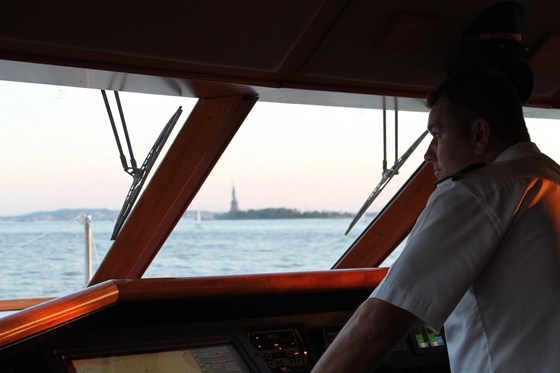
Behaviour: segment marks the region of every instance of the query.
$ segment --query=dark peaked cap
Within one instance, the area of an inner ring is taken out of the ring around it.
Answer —
[[[520,30],[520,16],[521,12],[520,5],[513,1],[506,1],[495,5],[489,8],[476,17],[465,32],[463,39],[448,70],[449,75],[480,68],[493,69],[507,78],[515,88],[522,103],[527,102],[533,90],[533,73],[526,59],[526,49],[522,42],[522,36]]]

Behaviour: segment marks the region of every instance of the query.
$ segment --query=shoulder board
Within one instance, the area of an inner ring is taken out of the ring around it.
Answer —
[[[436,183],[436,185],[442,182],[450,179],[454,181],[459,179],[462,176],[472,171],[480,168],[485,166],[487,164],[485,163],[476,163],[465,167],[454,174],[446,177],[440,180]]]

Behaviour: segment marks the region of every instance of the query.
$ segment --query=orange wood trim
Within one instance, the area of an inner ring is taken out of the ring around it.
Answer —
[[[358,289],[372,289],[380,283],[387,273],[387,269],[368,269],[335,270],[311,272],[283,273],[247,275],[154,279],[112,280],[85,289],[64,297],[53,299],[7,316],[0,318],[0,349],[29,337],[57,327],[120,302],[166,300],[205,297],[232,297],[246,295],[266,295]]]
[[[341,260],[336,264],[334,268],[343,268],[374,267],[379,266],[388,255],[404,240],[411,230],[421,212],[424,208],[429,197],[435,188],[436,179],[431,164],[425,163],[388,206],[384,209],[365,233],[360,237]]]
[[[312,272],[262,274],[225,276],[214,276],[186,278],[162,278],[131,280],[114,280],[119,288],[119,301],[130,301],[183,298],[228,296],[281,294],[303,292],[316,292],[352,289],[372,289],[379,284],[386,274],[387,269],[352,269],[348,270],[335,270]]]
[[[141,277],[181,217],[256,101],[256,97],[231,96],[227,97],[199,100],[152,179],[131,213],[127,221],[101,265],[91,280],[90,285],[111,279],[125,278],[130,279]]]
[[[55,299],[51,297],[49,298],[36,298],[14,299],[10,299],[0,300],[0,311],[12,311],[25,309],[50,300]]]
[[[48,301],[7,316],[0,319],[0,349],[6,346],[38,333],[54,328],[77,318],[99,310],[117,302],[118,298],[118,288],[113,282],[109,282],[88,288],[67,296]]]

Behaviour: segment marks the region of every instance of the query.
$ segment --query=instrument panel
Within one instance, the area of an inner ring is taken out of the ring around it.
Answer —
[[[341,327],[324,327],[319,330],[307,330],[305,325],[288,327],[245,330],[227,330],[205,333],[190,333],[179,329],[175,331],[169,330],[145,331],[154,338],[150,343],[140,340],[140,335],[145,333],[138,330],[121,330],[119,337],[111,337],[109,331],[87,335],[88,343],[73,341],[71,348],[67,343],[56,343],[49,346],[50,352],[44,354],[55,373],[88,373],[127,372],[175,372],[180,371],[214,373],[249,373],[256,372],[289,373],[309,372],[313,367],[314,363],[335,338]],[[445,337],[421,327],[413,330],[395,349],[393,353],[379,371],[404,372],[449,372],[445,354]]]
[[[309,351],[302,338],[299,329],[289,329],[271,330],[248,332],[248,338],[257,351],[255,354],[264,362],[271,372],[308,372],[312,366],[309,356]]]
[[[220,373],[302,373],[309,372],[357,307],[370,295],[371,289],[360,288],[328,291],[316,290],[275,293],[222,295],[164,298],[147,297],[117,303],[0,349],[0,373],[48,372],[55,373],[107,373],[105,368],[113,366],[119,372],[139,371],[135,367],[142,366],[141,372],[173,372],[178,371]],[[433,333],[424,328],[417,328],[408,335],[388,358],[378,372],[427,373],[449,373],[445,336]]]

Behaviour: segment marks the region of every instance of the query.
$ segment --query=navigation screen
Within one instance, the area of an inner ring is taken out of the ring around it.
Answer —
[[[115,372],[124,373],[140,372],[145,373],[170,373],[174,372],[197,373],[251,373],[232,346],[228,345],[194,348],[148,353],[87,358],[71,359],[71,371],[78,373],[111,373]]]

